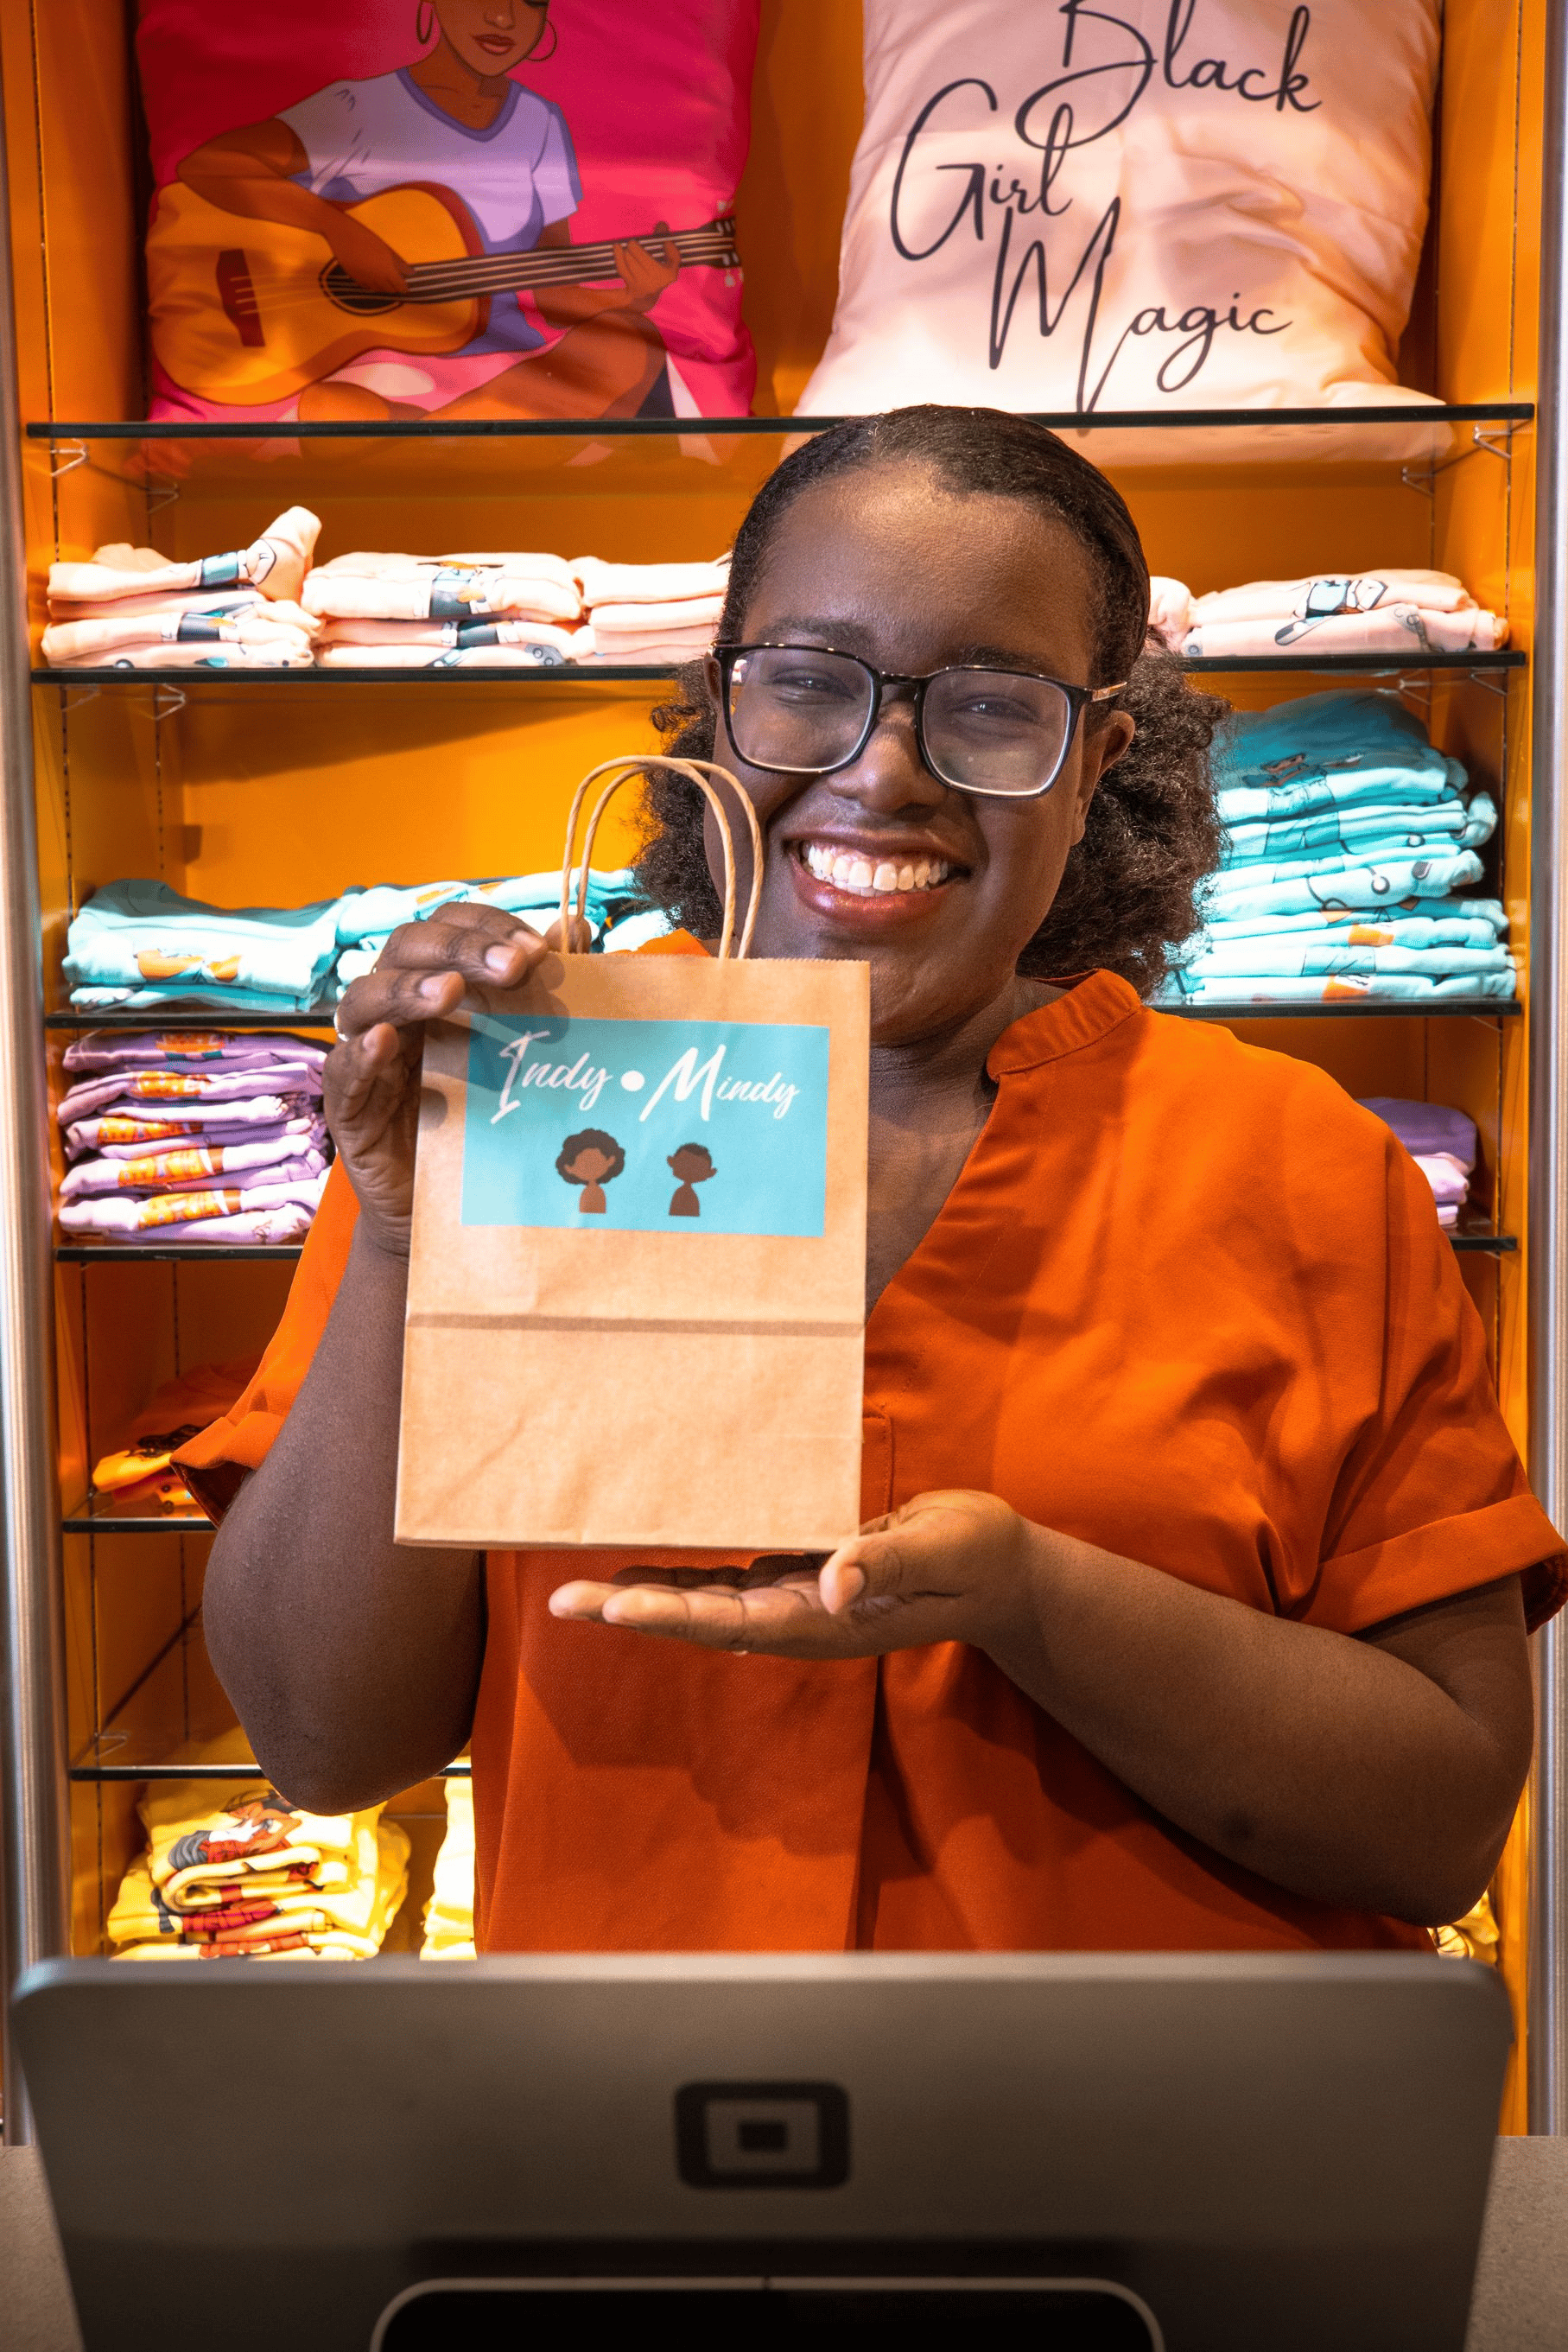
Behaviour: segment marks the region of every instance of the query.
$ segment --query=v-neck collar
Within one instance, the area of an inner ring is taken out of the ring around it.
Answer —
[[[988,1075],[996,1081],[1082,1049],[1144,1009],[1130,982],[1103,968],[1064,982],[1061,996],[1011,1023],[992,1048],[987,1062]]]
[[[1007,1147],[998,1139],[1009,1095],[1007,1081],[1093,1045],[1145,1009],[1132,985],[1114,972],[1100,969],[1065,982],[1061,995],[1009,1024],[987,1056],[987,1071],[999,1091],[943,1204],[914,1250],[885,1286],[866,1318],[866,1349],[890,1335],[901,1305],[913,1302],[911,1288],[945,1261],[966,1259],[964,1289],[974,1287],[1006,1228],[974,1199],[992,1190],[991,1161],[997,1150]],[[983,1223],[995,1227],[991,1246],[976,1253],[956,1246],[959,1232]]]

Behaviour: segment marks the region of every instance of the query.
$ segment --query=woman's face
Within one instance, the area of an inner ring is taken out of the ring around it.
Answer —
[[[541,39],[548,18],[548,0],[434,0],[435,16],[450,47],[470,70],[486,77],[505,75],[530,54]]]
[[[907,1044],[953,1027],[993,1001],[1012,979],[1019,956],[1050,908],[1101,773],[1132,741],[1133,720],[1119,712],[1079,727],[1054,787],[1040,798],[1005,800],[966,793],[939,781],[921,761],[908,698],[884,704],[875,730],[854,765],[818,779],[778,774],[737,762],[720,720],[716,758],[735,769],[758,810],[767,852],[756,951],[768,957],[870,961],[873,1036],[879,1044]],[[1070,531],[1021,499],[948,491],[925,467],[897,462],[831,478],[799,495],[779,527],[743,625],[746,641],[798,643],[853,653],[888,674],[920,676],[965,662],[1037,671],[1079,686],[1091,683],[1092,594],[1089,561]],[[855,895],[815,876],[805,861],[810,851],[903,868],[942,860],[948,877],[933,887]],[[723,865],[711,816],[706,850],[716,879]],[[750,866],[740,842],[742,905]]]
[[[582,1184],[596,1184],[605,1177],[612,1163],[610,1157],[594,1147],[585,1147],[577,1153],[568,1171],[570,1180]]]

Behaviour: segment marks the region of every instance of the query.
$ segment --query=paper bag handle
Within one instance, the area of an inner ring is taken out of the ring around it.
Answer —
[[[711,778],[723,780],[736,795],[748,824],[753,853],[750,894],[737,952],[740,959],[749,954],[758,914],[763,877],[764,849],[760,826],[751,800],[730,772],[715,762],[644,753],[612,759],[591,769],[578,786],[568,818],[562,861],[559,913],[562,951],[570,935],[569,926],[577,837],[581,810],[591,785],[600,777],[612,774],[597,797],[588,821],[576,877],[576,916],[584,917],[591,852],[599,825],[607,805],[622,784],[632,777],[658,769],[683,774],[700,788],[716,817],[723,846],[725,877],[723,923],[718,950],[719,960],[729,958],[734,942],[736,896],[734,847],[730,822]]]

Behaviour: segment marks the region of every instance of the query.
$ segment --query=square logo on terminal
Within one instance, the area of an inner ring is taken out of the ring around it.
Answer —
[[[684,2085],[675,2095],[677,2166],[682,2180],[695,2189],[832,2189],[847,2181],[850,2167],[849,2102],[841,2086],[823,2082],[715,2082]]]

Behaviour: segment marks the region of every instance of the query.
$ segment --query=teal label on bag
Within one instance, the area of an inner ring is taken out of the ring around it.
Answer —
[[[824,1229],[830,1031],[825,1026],[476,1015],[468,1052],[462,1213],[464,1225],[818,1237]]]

